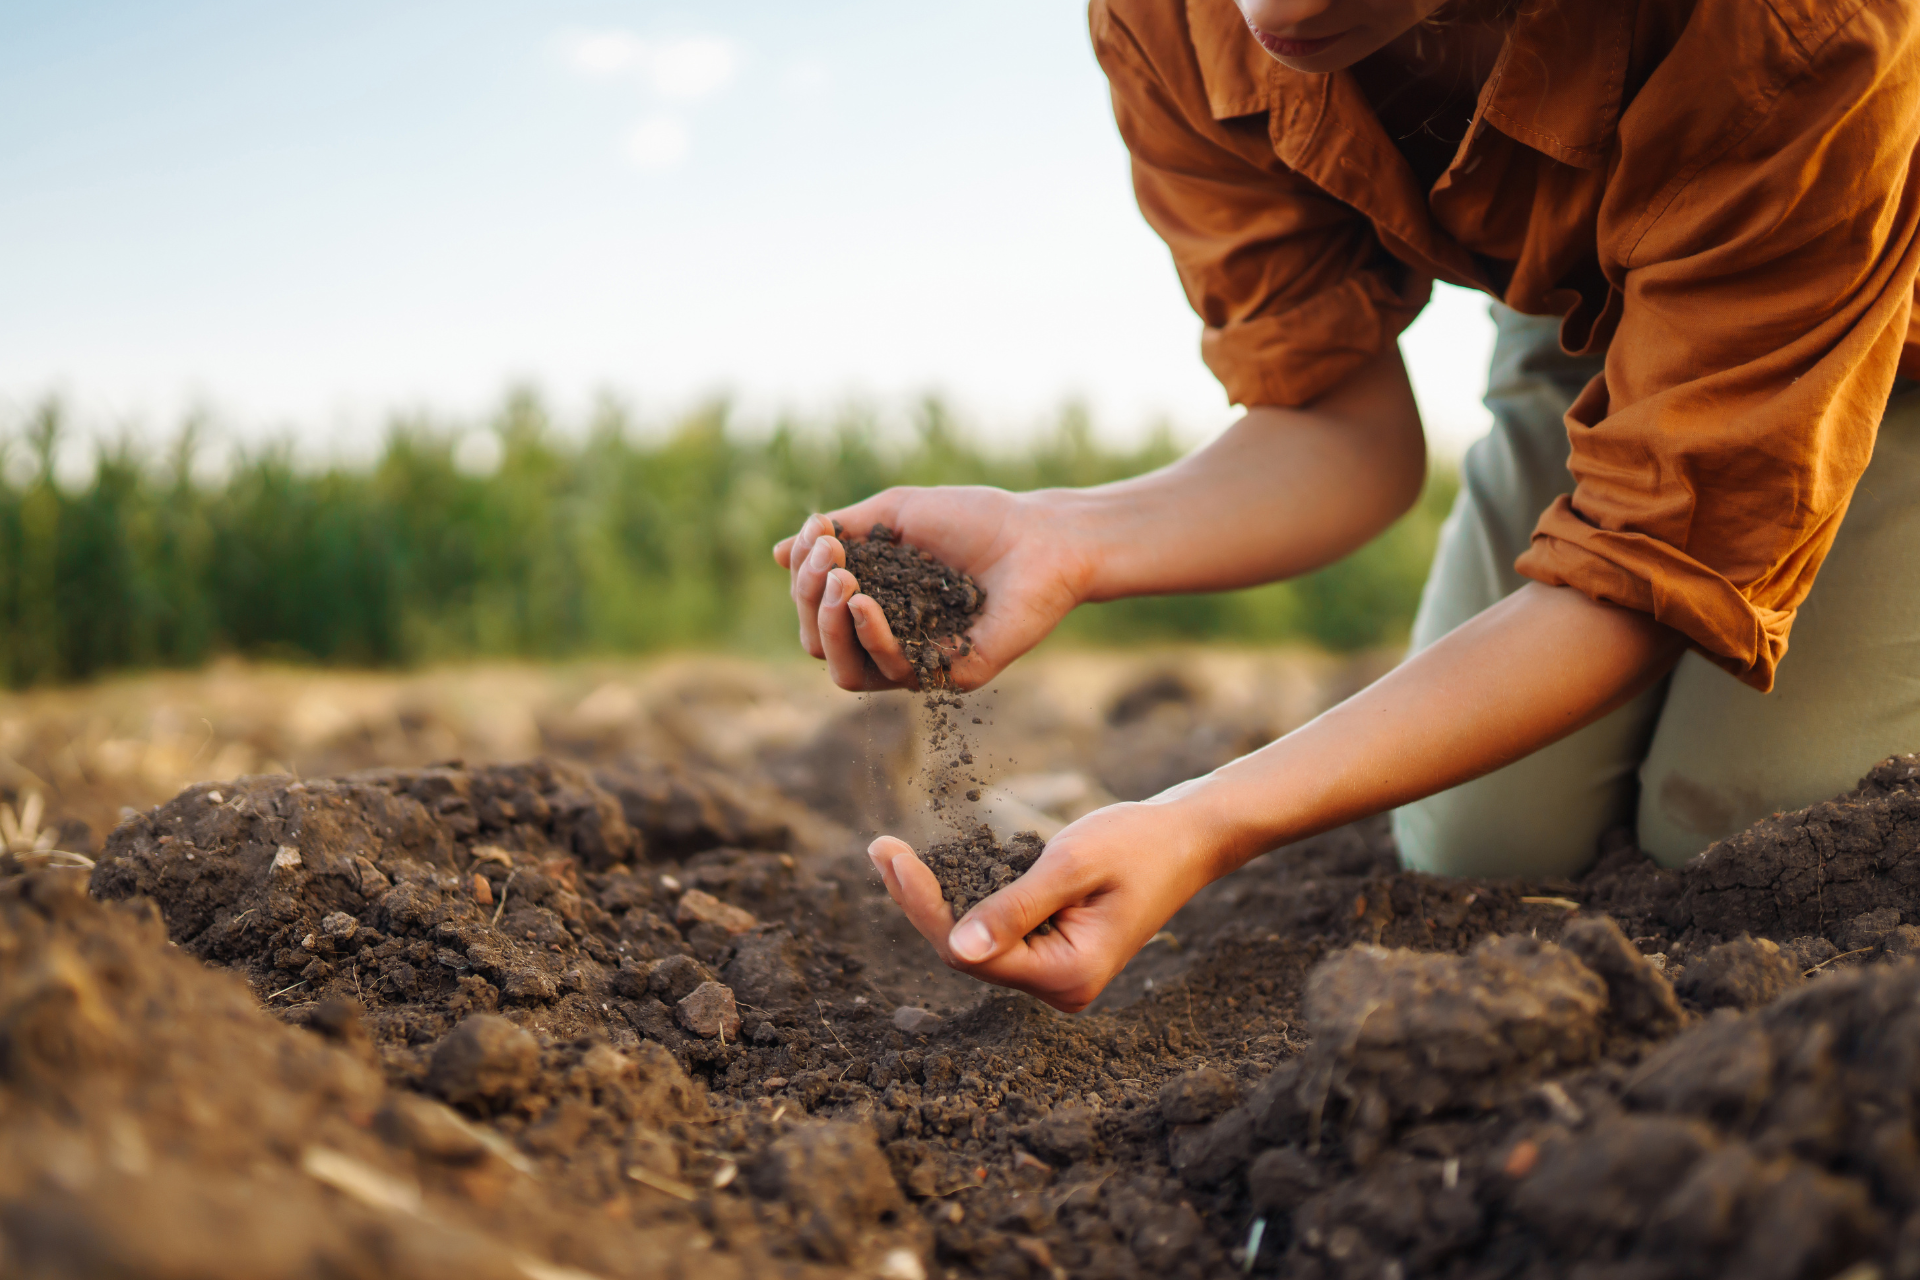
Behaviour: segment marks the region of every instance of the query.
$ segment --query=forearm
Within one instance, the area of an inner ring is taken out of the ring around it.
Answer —
[[[1598,719],[1644,690],[1668,671],[1686,647],[1684,638],[1640,612],[1594,602],[1574,590],[1531,584],[1414,657],[1359,694],[1264,749],[1165,794],[1159,802],[1179,807],[1204,830],[1214,875],[1224,874],[1261,851],[1433,794],[1504,766]]]
[[[1256,407],[1218,439],[1188,457],[1148,475],[1096,488],[1039,495],[1085,560],[1083,599],[1237,588],[1304,574],[1348,554],[1383,530],[1416,500],[1425,476],[1425,450],[1418,413],[1396,349],[1371,362],[1320,401],[1303,409]]]

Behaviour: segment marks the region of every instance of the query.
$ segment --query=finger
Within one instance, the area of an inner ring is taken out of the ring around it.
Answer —
[[[1028,935],[1062,909],[1085,900],[1092,887],[1077,860],[1064,850],[1042,855],[1029,871],[982,901],[955,924],[949,939],[949,950],[966,965],[984,965],[1017,952]]]
[[[999,948],[991,960],[974,965],[954,953],[949,943],[953,928],[952,913],[933,874],[907,844],[890,836],[874,840],[868,852],[896,905],[949,966],[979,979],[1025,991],[1065,1012],[1079,1012],[1105,984],[1105,976],[1090,984],[1083,973],[1085,958],[1061,930],[1028,942],[1023,935],[1012,945]]]
[[[912,854],[911,846],[895,837],[881,835],[869,844],[868,855],[891,897],[898,901],[899,895],[899,881],[892,865],[893,860],[903,853]]]
[[[824,513],[820,518],[827,523],[823,527],[823,532],[834,532],[833,526],[836,522],[844,536],[859,539],[867,537],[874,523],[882,523],[898,530],[901,523],[900,506],[909,489],[892,488],[870,496],[850,506]]]
[[[830,676],[839,687],[852,691],[868,691],[896,687],[872,662],[860,644],[847,602],[858,589],[857,581],[843,568],[835,568],[828,573],[817,615],[818,638],[827,663]]]
[[[790,554],[798,536],[791,536],[777,542],[772,550],[773,557],[778,565],[784,569],[790,569]]]
[[[819,632],[818,618],[823,608],[823,596],[830,573],[845,563],[845,551],[832,535],[821,535],[814,540],[811,549],[793,577],[793,595],[796,606],[802,646],[815,658],[826,657]]]
[[[798,602],[796,586],[798,575],[819,536],[831,532],[832,524],[827,517],[814,513],[804,521],[798,533],[788,542],[786,559],[782,563],[790,572],[790,592]]]
[[[915,682],[915,673],[895,637],[878,603],[866,594],[856,594],[847,604],[857,641],[885,677],[897,685],[912,687]]]
[[[945,944],[953,922],[952,912],[934,875],[911,848],[898,841],[899,849],[890,860],[887,872],[890,894],[914,927],[940,955],[943,962],[953,965],[956,961]]]

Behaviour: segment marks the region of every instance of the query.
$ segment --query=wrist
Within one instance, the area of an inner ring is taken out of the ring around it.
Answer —
[[[1038,535],[1045,539],[1053,554],[1059,558],[1061,575],[1073,593],[1076,604],[1112,600],[1131,594],[1127,587],[1129,539],[1127,535],[1126,506],[1104,487],[1093,489],[1056,488],[1032,491],[1021,497],[1031,505]]]
[[[1168,803],[1174,823],[1194,834],[1194,858],[1208,882],[1231,873],[1256,856],[1323,830],[1327,823],[1317,822],[1308,802],[1314,789],[1310,766],[1296,760],[1291,766],[1281,757],[1286,748],[1277,743],[1167,791],[1150,803]]]

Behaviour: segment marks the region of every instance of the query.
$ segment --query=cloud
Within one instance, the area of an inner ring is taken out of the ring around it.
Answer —
[[[803,98],[814,98],[824,95],[832,86],[832,74],[822,62],[806,60],[791,64],[781,77],[781,84],[792,95]]]
[[[644,45],[629,33],[620,31],[577,34],[566,40],[566,55],[570,64],[580,73],[595,78],[609,77],[632,69],[643,55]]]
[[[643,170],[658,171],[674,167],[685,159],[690,149],[691,139],[685,124],[676,117],[657,113],[642,119],[634,125],[627,137],[625,152],[628,159]]]
[[[664,43],[653,47],[648,74],[653,92],[669,100],[692,101],[711,96],[732,83],[739,59],[733,45],[725,40],[702,37]]]
[[[678,102],[692,102],[711,97],[732,83],[741,60],[735,44],[719,37],[701,36],[649,42],[623,30],[577,33],[562,38],[566,59],[576,72],[595,79],[634,78],[657,98]]]

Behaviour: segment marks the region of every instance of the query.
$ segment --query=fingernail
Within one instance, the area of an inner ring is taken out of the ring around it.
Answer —
[[[807,559],[807,567],[813,570],[818,571],[826,569],[833,563],[829,546],[823,537],[815,540]]]
[[[969,920],[954,929],[950,937],[950,945],[955,954],[965,961],[975,962],[985,959],[992,951],[992,937],[986,926],[976,920]]]
[[[841,580],[841,575],[835,573],[829,575],[824,587],[822,601],[823,605],[831,607],[841,605],[847,597],[845,589]]]
[[[870,846],[867,851],[867,855],[876,870],[882,869],[883,862],[876,850],[876,846]]]

